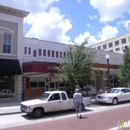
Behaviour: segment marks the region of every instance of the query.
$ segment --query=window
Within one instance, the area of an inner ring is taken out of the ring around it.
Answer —
[[[98,46],[98,49],[101,49],[101,46]]]
[[[50,50],[48,50],[48,57],[50,57]]]
[[[126,43],[126,38],[123,38],[122,40],[121,38],[122,44]]]
[[[34,78],[30,78],[30,88],[40,88],[45,87],[45,78],[33,77]]]
[[[64,57],[66,57],[66,52],[64,52]]]
[[[31,53],[31,48],[29,46],[28,51],[29,56]]]
[[[110,44],[109,42],[109,48],[112,47],[113,47],[112,41]]]
[[[33,57],[36,57],[36,50],[33,50]]]
[[[27,54],[27,47],[24,47],[24,54]]]
[[[3,48],[3,53],[9,53],[10,55],[11,51],[11,47],[12,39],[12,35],[10,34],[4,34]]]
[[[62,99],[63,100],[67,100],[65,93],[61,93]]]
[[[125,89],[126,93],[130,93],[130,89]]]
[[[107,48],[106,43],[104,46],[103,44],[103,49],[106,49]]]
[[[52,57],[54,57],[54,49],[52,52]]]
[[[50,101],[55,100],[60,100],[60,96],[59,93],[57,93],[53,94],[50,98]]]
[[[108,50],[111,52],[113,52],[113,48],[112,50]]]
[[[62,58],[62,52],[60,52],[60,58]]]
[[[115,46],[118,46],[119,45],[119,41],[115,41]]]
[[[39,49],[39,56],[41,56],[41,49]]]
[[[46,56],[46,50],[44,48],[43,52],[43,56]]]
[[[58,58],[58,51],[56,51],[56,58]]]
[[[115,51],[119,51],[120,49],[121,48],[116,48]]]

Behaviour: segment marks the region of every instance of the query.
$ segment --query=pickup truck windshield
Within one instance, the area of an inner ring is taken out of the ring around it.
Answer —
[[[38,99],[45,100],[49,97],[50,93],[43,93],[42,95],[38,97]]]

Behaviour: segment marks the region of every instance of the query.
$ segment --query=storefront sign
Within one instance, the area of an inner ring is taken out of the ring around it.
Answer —
[[[47,69],[56,69],[56,66],[47,66]]]

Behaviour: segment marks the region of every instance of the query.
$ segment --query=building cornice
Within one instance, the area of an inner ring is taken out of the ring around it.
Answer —
[[[0,5],[0,13],[2,13],[15,16],[24,18],[25,17],[29,14],[29,12],[16,9],[9,7],[5,7],[7,6]]]

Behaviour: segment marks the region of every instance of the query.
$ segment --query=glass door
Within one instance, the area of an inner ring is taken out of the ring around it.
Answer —
[[[49,90],[51,91],[56,90],[56,87],[55,82],[49,82]]]

